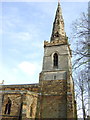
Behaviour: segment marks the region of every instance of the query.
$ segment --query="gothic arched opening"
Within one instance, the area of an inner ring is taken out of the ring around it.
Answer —
[[[5,114],[10,114],[11,108],[11,101],[9,97],[8,98],[7,103],[5,107]]]
[[[58,54],[56,52],[53,56],[53,65],[56,69],[58,66]]]

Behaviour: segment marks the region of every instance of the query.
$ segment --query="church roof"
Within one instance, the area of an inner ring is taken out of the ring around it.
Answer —
[[[2,90],[6,90],[4,91],[11,90],[15,90],[13,91],[18,90],[27,90],[35,92],[39,92],[38,91],[39,84],[37,83],[35,84],[22,84],[8,85],[3,85],[1,89]]]
[[[9,85],[3,85],[3,87],[33,87],[31,86],[36,87],[40,84],[38,83],[34,83],[36,84],[17,84],[13,85],[15,84]]]

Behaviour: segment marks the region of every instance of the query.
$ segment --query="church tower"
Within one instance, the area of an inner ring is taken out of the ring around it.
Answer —
[[[72,56],[69,44],[68,43],[68,39],[65,32],[64,27],[64,19],[63,19],[61,7],[59,2],[58,1],[58,6],[56,12],[55,19],[53,25],[52,34],[50,40],[50,42],[46,41],[44,41],[44,49],[43,66],[42,71],[40,74],[39,83],[40,81],[40,87],[39,91],[40,93],[39,106],[39,110],[38,117],[41,118],[75,118],[75,112],[76,114],[75,108],[74,89],[74,87],[72,77],[72,73],[71,56]]]

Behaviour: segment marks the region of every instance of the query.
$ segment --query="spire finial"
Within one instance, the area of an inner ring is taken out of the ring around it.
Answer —
[[[58,5],[60,5],[60,0],[58,0]]]

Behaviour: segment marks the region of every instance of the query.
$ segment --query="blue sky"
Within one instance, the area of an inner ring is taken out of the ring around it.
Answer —
[[[2,38],[0,37],[2,40],[1,49],[1,55],[0,57],[2,61],[0,62],[0,66],[2,66],[0,69],[0,81],[5,80],[4,84],[24,84],[37,83],[39,80],[39,74],[42,69],[43,55],[44,48],[43,50],[43,44],[44,40],[48,40],[49,41],[50,39],[52,28],[53,23],[57,6],[57,2],[2,2],[2,11],[0,14],[2,14],[0,18],[2,21],[2,26],[0,30],[0,36],[2,35]],[[79,17],[82,12],[87,11],[87,2],[61,2],[61,4],[64,20],[65,26],[65,30],[68,37],[70,37],[71,29],[71,25],[73,21]]]

